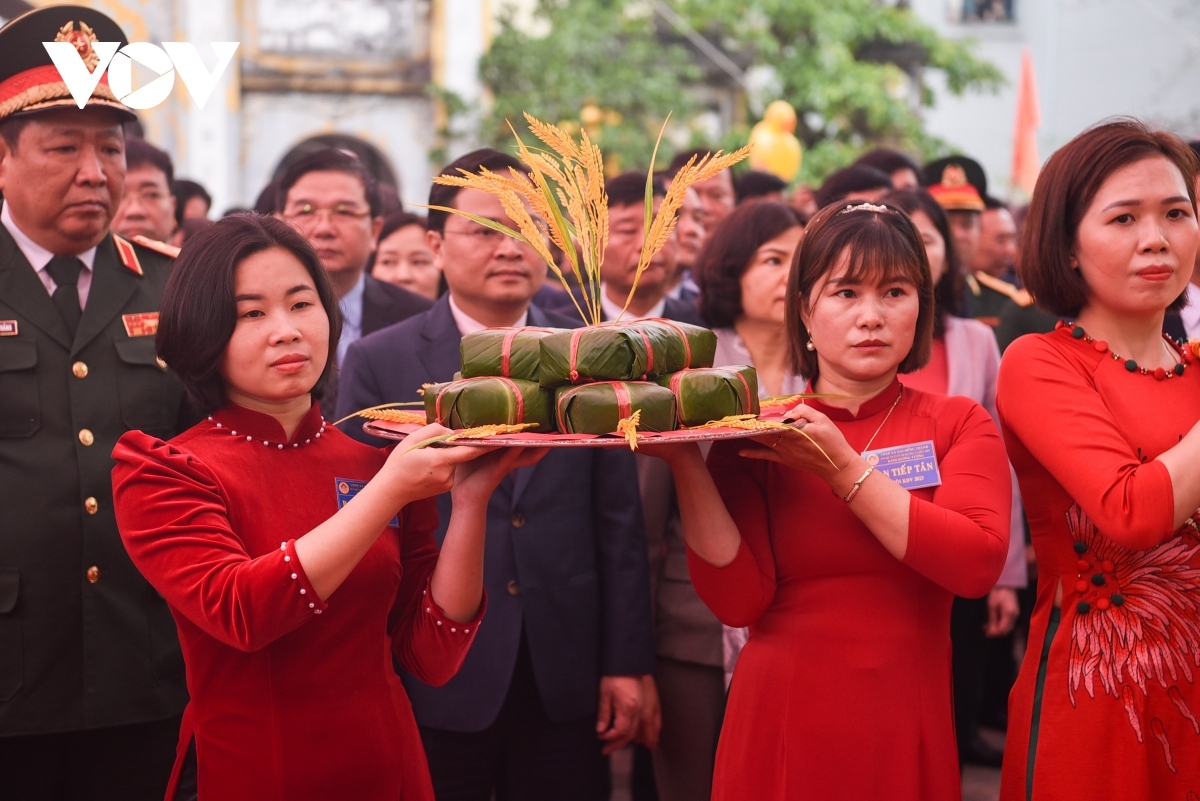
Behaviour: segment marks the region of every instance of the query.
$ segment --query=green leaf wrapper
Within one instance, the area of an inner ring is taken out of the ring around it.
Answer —
[[[550,335],[564,332],[564,329],[553,329],[528,326],[521,328],[491,328],[466,335],[461,340],[460,351],[463,377],[500,376],[531,381],[539,381],[541,357],[540,341]]]
[[[675,430],[675,398],[670,390],[650,382],[617,382],[613,381],[561,387],[555,391],[555,404],[557,423],[562,433],[588,434],[607,434],[616,432],[619,420],[631,417],[635,411],[642,411],[638,430],[657,432]]]
[[[697,426],[733,415],[758,414],[760,410],[756,370],[749,366],[732,366],[734,367],[690,369],[660,377],[656,383],[671,390],[676,400],[679,424],[683,426]]]
[[[523,423],[537,423],[538,427],[530,430],[534,433],[551,433],[555,431],[553,408],[553,393],[534,382],[500,377],[475,377],[426,387],[424,397],[428,423],[436,422],[455,430],[487,425],[511,425]]]
[[[541,339],[541,362],[539,379],[545,387],[588,381],[629,381],[656,377],[691,367],[707,367],[712,365],[717,338],[709,329],[665,320],[643,320],[626,323],[607,324],[558,333]]]

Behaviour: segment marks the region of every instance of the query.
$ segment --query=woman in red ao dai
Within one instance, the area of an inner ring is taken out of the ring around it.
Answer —
[[[1039,177],[1026,226],[1020,268],[1024,283],[1045,309],[1072,320],[1051,333],[1020,337],[1006,350],[998,380],[998,409],[1005,438],[1023,495],[1040,572],[1026,656],[1010,698],[1009,725],[1001,789],[1001,799],[1113,798],[1194,801],[1200,798],[1200,546],[1197,530],[1200,496],[1200,371],[1187,347],[1161,335],[1165,311],[1182,307],[1200,245],[1195,203],[1196,158],[1181,140],[1132,120],[1120,120],[1085,131],[1049,158]]]
[[[929,357],[934,308],[929,266],[919,232],[905,215],[891,207],[863,204],[823,209],[810,223],[788,277],[788,331],[796,372],[811,377],[810,390],[824,394],[789,411],[799,431],[768,431],[752,445],[732,440],[714,447],[706,465],[695,446],[653,449],[673,467],[693,582],[700,596],[726,625],[749,627],[750,637],[734,672],[714,776],[713,799],[900,799],[904,801],[955,801],[961,794],[951,703],[949,616],[953,595],[982,596],[994,586],[1007,553],[1011,484],[999,433],[987,412],[973,400],[902,389],[895,375],[919,368]]]
[[[208,418],[167,443],[138,430],[123,435],[115,450],[114,488],[117,520],[132,561],[168,602],[181,638],[191,699],[185,712],[168,799],[433,799],[418,730],[392,658],[429,683],[444,683],[458,670],[483,615],[483,541],[487,499],[504,474],[527,456],[460,447],[441,449],[411,447],[446,430],[427,425],[388,454],[356,442],[325,422],[311,395],[327,382],[340,324],[336,298],[314,251],[298,233],[274,218],[241,216],[225,218],[188,242],[165,290],[157,347]],[[450,490],[456,507],[440,551],[432,538],[438,520],[431,496]]]

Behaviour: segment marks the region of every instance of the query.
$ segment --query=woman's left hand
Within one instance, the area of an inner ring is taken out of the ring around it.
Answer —
[[[455,469],[454,481],[451,494],[455,503],[478,501],[486,503],[505,476],[514,469],[535,464],[547,454],[548,448],[527,448],[505,447],[495,449],[486,455],[474,460],[460,464]],[[479,447],[477,446],[458,446],[462,447]]]
[[[858,455],[850,446],[841,432],[826,415],[809,406],[801,404],[790,410],[787,416],[794,421],[795,430],[771,430],[751,439],[758,445],[739,451],[743,457],[773,461],[795,469],[811,473],[829,481],[843,469]]]

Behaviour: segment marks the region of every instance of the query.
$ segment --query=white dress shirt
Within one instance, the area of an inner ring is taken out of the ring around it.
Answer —
[[[55,254],[33,241],[17,226],[12,217],[7,202],[0,210],[0,221],[10,233],[21,251],[35,271],[48,293],[52,295],[57,286],[45,268]],[[81,309],[85,308],[91,283],[95,257],[98,248],[94,247],[75,256],[83,263],[84,268],[80,272],[77,287]]]
[[[350,345],[362,337],[363,312],[366,274],[364,272],[352,289],[338,301],[343,320],[343,324],[337,350],[338,365],[342,363]]]
[[[490,327],[472,318],[460,309],[456,304],[451,293],[449,297],[450,310],[462,337]],[[525,327],[528,323],[528,308],[514,324],[513,327]]]
[[[619,316],[622,321],[631,321],[643,319],[653,319],[663,317],[665,306],[666,298],[661,299],[644,315],[638,315],[630,311],[625,311],[622,317],[622,305],[614,302],[608,297],[606,284],[602,283],[600,295],[603,314],[606,321],[616,321]]]

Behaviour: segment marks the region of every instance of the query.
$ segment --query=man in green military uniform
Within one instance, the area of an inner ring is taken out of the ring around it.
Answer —
[[[163,600],[132,566],[117,532],[111,494],[111,450],[124,431],[137,428],[167,439],[180,429],[187,416],[181,387],[155,355],[157,312],[172,261],[156,250],[115,237],[108,228],[123,193],[125,174],[123,122],[132,117],[101,80],[83,110],[75,104],[42,43],[70,41],[91,69],[97,61],[91,42],[126,42],[120,28],[103,14],[80,7],[58,6],[31,11],[0,29],[0,394],[0,794],[6,799],[161,799],[168,778],[186,694],[183,664],[172,618]]]

